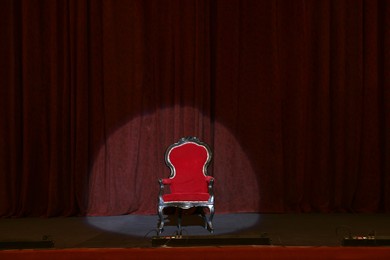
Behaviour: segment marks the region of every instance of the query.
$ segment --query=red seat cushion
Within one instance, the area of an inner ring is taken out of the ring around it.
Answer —
[[[209,197],[210,197],[208,193],[176,193],[174,194],[169,194],[163,195],[163,200],[166,202],[177,202],[175,201],[182,202],[189,202],[208,201]]]

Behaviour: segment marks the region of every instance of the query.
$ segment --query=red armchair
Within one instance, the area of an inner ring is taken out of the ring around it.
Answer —
[[[159,220],[158,233],[162,234],[164,226],[164,208],[169,207],[174,207],[178,209],[178,226],[179,232],[181,235],[181,227],[182,209],[187,209],[195,207],[199,209],[204,221],[205,228],[212,233],[213,229],[212,222],[214,214],[214,191],[213,193],[214,178],[207,174],[207,169],[212,157],[212,153],[208,145],[202,142],[197,137],[185,137],[168,147],[165,154],[165,161],[170,170],[170,174],[169,178],[159,179],[160,189],[158,200],[158,210]],[[207,217],[204,209],[209,208],[209,216]],[[165,186],[169,186],[169,192],[164,190]]]

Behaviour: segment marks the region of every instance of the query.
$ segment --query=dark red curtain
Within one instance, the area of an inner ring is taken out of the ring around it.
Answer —
[[[390,1],[337,0],[331,1],[246,0],[194,1],[125,0],[121,1],[57,0],[7,0],[0,3],[0,111],[2,115],[0,129],[0,216],[43,216],[155,214],[158,190],[157,179],[168,175],[168,169],[164,164],[165,148],[183,136],[197,136],[212,146],[214,158],[209,170],[216,179],[216,212],[390,212],[390,32]]]

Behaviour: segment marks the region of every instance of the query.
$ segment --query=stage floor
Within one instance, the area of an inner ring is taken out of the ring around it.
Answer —
[[[280,246],[341,246],[343,238],[349,236],[390,236],[390,214],[265,214],[242,213],[238,214],[216,214],[213,221],[215,230],[212,236],[225,235],[233,235],[240,237],[262,235],[271,238],[271,245]],[[41,241],[46,239],[53,241],[55,248],[117,248],[152,247],[152,237],[157,235],[156,230],[158,219],[156,215],[149,216],[141,215],[128,215],[124,216],[90,217],[50,218],[6,218],[0,219],[0,242],[21,241]],[[183,220],[183,236],[211,236],[209,232],[203,228],[201,219],[194,215],[184,215]],[[162,235],[167,236],[174,236],[177,231],[175,219],[171,218],[168,222]]]

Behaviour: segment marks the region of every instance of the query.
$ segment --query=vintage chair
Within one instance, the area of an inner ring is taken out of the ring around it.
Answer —
[[[164,226],[164,208],[169,207],[175,207],[178,211],[178,216],[177,225],[180,235],[181,231],[182,209],[187,209],[195,207],[200,211],[204,221],[204,227],[212,233],[213,229],[212,222],[214,214],[214,195],[213,190],[214,178],[207,175],[207,169],[212,157],[212,153],[208,145],[202,142],[197,137],[185,137],[168,147],[165,154],[165,160],[166,164],[170,169],[170,174],[169,178],[159,179],[160,189],[158,200],[158,210],[159,220],[158,233],[162,234]],[[204,208],[209,208],[209,217],[207,218]],[[169,192],[164,190],[164,186],[169,186]]]

